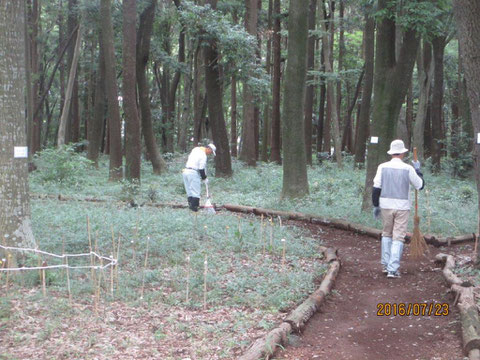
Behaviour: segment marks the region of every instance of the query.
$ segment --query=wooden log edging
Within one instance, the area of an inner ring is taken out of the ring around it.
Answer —
[[[443,274],[446,280],[451,287],[452,291],[457,294],[458,301],[456,306],[459,308],[462,327],[462,332],[463,350],[470,360],[476,360],[480,359],[480,320],[476,304],[473,290],[474,286],[465,286],[466,282],[464,282],[453,273],[453,270],[455,266],[455,260],[452,255],[442,254],[437,254],[436,260],[444,263]]]
[[[342,219],[328,218],[317,215],[308,214],[297,212],[290,212],[259,208],[248,206],[229,204],[216,206],[217,210],[222,208],[232,212],[237,212],[242,213],[277,217],[279,216],[284,219],[302,221],[326,226],[330,226],[338,229],[356,232],[357,233],[367,235],[380,240],[382,231],[378,229],[350,222]],[[430,234],[423,234],[425,241],[429,244],[437,247],[444,246],[449,246],[474,241],[475,239],[475,234],[470,234],[452,237],[438,238]],[[412,233],[407,233],[406,238],[407,242],[411,239]]]
[[[324,248],[323,252],[326,260],[329,264],[329,268],[322,281],[319,288],[313,293],[301,304],[289,314],[281,324],[263,337],[256,340],[238,360],[252,360],[269,359],[275,352],[278,346],[286,344],[288,336],[292,331],[298,331],[303,328],[308,321],[315,313],[323,303],[326,297],[330,292],[340,268],[340,261],[337,256],[337,250],[330,248]]]
[[[350,231],[370,236],[380,240],[382,231],[378,229],[350,222],[342,219],[328,218],[317,215],[260,208],[249,206],[226,204],[223,205],[213,204],[215,210],[219,210],[224,209],[233,212],[278,217],[279,216],[283,219],[300,221],[332,227],[343,230]],[[475,234],[467,234],[453,237],[439,238],[429,234],[423,234],[426,243],[438,247],[455,245],[475,241]],[[82,198],[66,197],[62,195],[44,194],[30,194],[31,198],[38,199],[55,199],[61,201],[83,201],[95,203],[105,203],[111,200],[92,198]],[[176,203],[161,203],[148,202],[140,204],[135,204],[135,206],[147,206],[161,208],[165,207],[186,209],[187,205]],[[405,238],[407,242],[411,239],[412,234],[408,232]]]

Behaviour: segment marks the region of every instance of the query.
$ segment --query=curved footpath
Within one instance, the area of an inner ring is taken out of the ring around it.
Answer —
[[[380,253],[380,242],[371,237],[321,226],[297,224],[301,226],[308,226],[314,235],[323,241],[325,246],[337,248],[342,265],[331,294],[318,313],[312,317],[301,335],[290,335],[288,344],[285,350],[277,352],[275,359],[281,360],[333,359],[337,360],[350,359],[394,360],[398,359],[441,360],[450,360],[463,359],[460,318],[457,308],[453,304],[454,296],[447,293],[448,287],[442,275],[441,268],[434,263],[435,257],[439,250],[430,246],[430,252],[426,258],[420,262],[408,258],[409,248],[405,249],[401,267],[402,277],[398,279],[389,279],[382,274],[379,261]],[[392,311],[401,303],[412,304],[412,310],[425,311],[425,315],[407,315],[391,314],[387,317],[382,313],[389,308],[384,305],[389,303]],[[432,304],[432,315],[427,315]],[[458,251],[459,247],[446,250]],[[440,314],[436,317],[435,310]],[[382,316],[376,314],[380,311]]]

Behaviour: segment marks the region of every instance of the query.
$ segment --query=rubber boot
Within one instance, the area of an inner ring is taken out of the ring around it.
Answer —
[[[199,204],[200,202],[200,198],[192,197],[192,201],[191,199],[192,205],[191,210],[195,212],[199,211],[198,210]]]
[[[398,270],[400,266],[400,263],[403,251],[404,243],[400,241],[397,240],[393,240],[392,243],[391,250],[391,254],[387,269],[389,275],[392,274],[399,274]]]
[[[392,239],[391,237],[382,237],[381,242],[381,262],[384,274],[385,273],[386,273],[387,266],[389,262],[391,253]]]
[[[193,210],[192,209],[192,197],[188,197],[188,201],[189,209]]]

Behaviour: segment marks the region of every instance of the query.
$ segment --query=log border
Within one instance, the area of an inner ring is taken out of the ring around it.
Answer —
[[[444,264],[442,272],[445,279],[450,286],[450,290],[456,294],[456,304],[459,309],[462,327],[462,339],[464,352],[470,360],[480,360],[480,320],[476,304],[473,290],[474,288],[471,284],[464,282],[454,274],[453,270],[455,266],[455,258],[451,255],[441,253],[436,255],[436,261]]]
[[[337,256],[337,251],[332,248],[323,248],[322,251],[326,260],[330,265],[318,289],[313,293],[287,316],[280,325],[262,337],[253,342],[243,355],[238,358],[238,360],[257,360],[264,359],[268,360],[274,354],[278,347],[287,343],[289,334],[294,331],[298,331],[302,329],[308,321],[318,310],[325,300],[326,296],[330,293],[341,265],[340,260]]]

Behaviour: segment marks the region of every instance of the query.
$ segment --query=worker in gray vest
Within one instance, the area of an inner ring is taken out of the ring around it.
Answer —
[[[216,148],[214,144],[210,144],[205,147],[200,146],[193,149],[189,156],[185,167],[182,172],[184,184],[188,199],[189,208],[194,212],[198,211],[201,191],[201,179],[207,184],[208,180],[206,173],[207,155],[211,154],[216,155]]]
[[[411,204],[410,191],[410,185],[419,190],[424,189],[424,182],[422,173],[420,171],[420,162],[416,161],[412,162],[413,167],[403,162],[403,159],[408,149],[406,149],[402,140],[393,140],[390,146],[390,150],[387,153],[392,156],[391,160],[379,165],[373,183],[372,200],[374,208],[374,216],[377,220],[381,215],[383,226],[381,245],[381,263],[383,268],[383,272],[390,278],[399,278],[400,274],[399,270],[401,257],[403,252],[404,240],[406,234]]]

